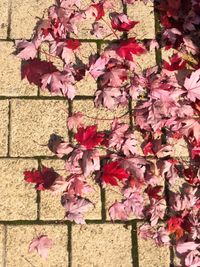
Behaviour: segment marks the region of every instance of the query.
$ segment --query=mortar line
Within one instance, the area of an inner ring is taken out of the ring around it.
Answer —
[[[41,203],[41,192],[38,190],[36,190],[36,196],[37,210],[37,220],[40,220]],[[38,158],[38,170],[41,170],[42,163],[41,158]]]
[[[159,44],[161,28],[160,23],[160,15],[156,10],[156,5],[154,2],[154,7],[155,25],[155,33],[156,39],[158,42]],[[165,178],[164,185],[164,193],[166,201],[166,215],[170,214],[169,213],[169,187],[167,182]],[[156,62],[159,68],[159,70],[161,70],[162,60],[162,52],[161,48],[157,49],[156,50]],[[173,246],[171,246],[169,247],[170,259],[170,265],[169,267],[172,265],[174,265],[174,255]],[[172,238],[170,236],[170,238],[172,242]]]
[[[0,100],[17,100],[15,99],[24,100],[53,100],[51,101],[56,100],[65,100],[66,102],[67,98],[63,96],[41,96],[43,95],[37,96],[38,95],[30,96],[10,96],[2,95],[1,97],[0,95]],[[88,95],[76,95],[74,99],[75,100],[87,100],[94,99],[94,96]]]
[[[132,262],[134,267],[139,267],[139,256],[138,241],[137,224],[137,222],[133,222],[132,226],[131,227],[131,232],[132,248]]]
[[[106,40],[104,39],[82,39],[74,38],[72,39],[77,40],[83,43],[96,43],[101,42],[103,44],[115,42],[119,42],[119,40],[117,39]],[[0,38],[0,42],[14,42],[20,38],[13,38],[7,37],[9,38]],[[145,41],[143,40],[148,41],[152,39],[147,38],[143,38],[145,39],[136,39],[140,42]],[[32,40],[28,38],[24,38],[28,41],[30,41]]]
[[[11,102],[9,99],[8,110],[8,124],[7,129],[8,129],[7,144],[7,157],[10,157],[10,141],[11,137],[10,139],[11,133]]]
[[[75,225],[77,224],[68,220],[39,220],[35,219],[37,220],[16,220],[8,221],[2,220],[1,219],[0,224],[7,226],[14,225],[12,226],[21,225],[60,225]],[[135,219],[127,221],[126,222],[118,220],[115,221],[115,224],[124,225],[132,225],[135,221],[135,223],[137,222],[144,223],[145,221],[141,219]],[[112,224],[113,226],[113,221],[109,220],[104,221],[102,220],[98,220],[92,219],[94,220],[87,220],[87,219],[85,220],[87,224]],[[158,222],[161,223],[165,221],[161,220]]]
[[[73,112],[73,100],[68,99],[68,117],[72,116]],[[73,131],[69,129],[68,128],[67,126],[68,132],[69,142],[72,143],[73,139]]]
[[[7,251],[7,225],[4,225],[4,236],[3,245],[4,247],[3,252],[3,256],[2,254],[3,258],[3,267],[6,267]]]
[[[72,267],[72,259],[73,261],[72,256],[72,224],[70,224],[72,223],[68,224],[68,240],[67,244],[68,258],[68,267]]]
[[[11,23],[12,9],[12,0],[9,0],[8,5],[8,20],[7,35],[7,40],[10,39],[11,29]]]
[[[0,156],[0,159],[8,159],[12,160],[16,159],[17,161],[17,159],[32,160],[39,160],[37,159],[46,160],[60,160],[57,156],[56,155],[54,156],[46,156],[40,155],[42,156],[8,156],[10,157],[6,156]],[[197,163],[196,161],[191,159],[192,160],[186,160],[189,158],[184,156],[180,158],[178,157],[173,157],[173,159],[182,160],[186,163]],[[155,159],[157,158],[154,156],[150,156],[150,155],[145,157],[147,161],[148,160]],[[65,160],[65,158],[64,156],[61,160],[64,160]],[[163,160],[163,161],[167,159],[160,159],[158,160]]]

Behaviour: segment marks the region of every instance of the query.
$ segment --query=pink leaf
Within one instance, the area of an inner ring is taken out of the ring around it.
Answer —
[[[176,251],[181,254],[183,254],[190,251],[197,249],[200,245],[192,241],[188,241],[190,242],[178,243],[176,246]]]
[[[112,221],[119,220],[126,221],[128,219],[127,214],[125,210],[125,205],[123,203],[115,201],[115,202],[109,209],[109,214]]]
[[[29,252],[31,252],[36,251],[42,258],[46,259],[48,257],[48,253],[49,249],[53,246],[53,241],[50,239],[49,239],[47,235],[42,235],[38,237],[33,239],[30,244],[29,247]]]
[[[185,81],[184,86],[187,90],[187,95],[189,99],[193,102],[195,102],[197,98],[198,99],[200,100],[200,69],[199,69],[191,73],[191,75],[190,78],[186,78]]]

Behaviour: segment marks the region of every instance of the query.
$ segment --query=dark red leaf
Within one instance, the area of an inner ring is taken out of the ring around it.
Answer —
[[[27,171],[24,172],[24,178],[26,182],[31,183],[35,183],[36,185],[36,189],[39,190],[44,190],[48,189],[52,186],[56,179],[59,175],[55,172],[53,168],[48,168],[44,166],[43,166],[41,170],[42,171],[37,170]]]
[[[184,61],[181,57],[180,58],[178,54],[174,54],[171,58],[170,56],[170,63],[169,63],[165,61],[163,61],[163,67],[169,71],[172,71],[184,69],[186,66],[186,61]]]
[[[34,59],[32,60],[28,60],[22,67],[22,79],[26,78],[29,82],[31,85],[32,83],[35,84],[37,86],[42,87],[41,78],[44,74],[51,73],[57,71],[57,69],[51,62],[43,61],[42,61],[38,59]]]
[[[152,187],[151,185],[147,185],[149,186],[145,189],[145,191],[148,195],[150,199],[153,198],[159,200],[162,198],[162,197],[158,195],[161,191],[163,187],[162,186],[158,186]]]

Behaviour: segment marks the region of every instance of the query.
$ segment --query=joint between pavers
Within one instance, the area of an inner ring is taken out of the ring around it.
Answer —
[[[2,254],[3,260],[2,258],[3,267],[6,267],[6,263],[7,253],[7,248],[6,250],[7,246],[7,227],[8,226],[4,225],[4,230],[3,245],[3,256]]]
[[[8,129],[7,142],[7,157],[10,157],[10,143],[11,129],[11,101],[9,101],[8,108],[8,127],[7,125]]]
[[[131,234],[132,246],[132,262],[134,267],[139,267],[139,258],[138,243],[138,239],[137,226],[137,222],[133,222],[131,230]]]
[[[7,35],[7,39],[9,39],[10,41],[11,27],[11,22],[12,8],[12,0],[9,0],[8,11],[8,22]]]
[[[67,244],[68,260],[68,267],[72,267],[72,224],[70,224],[72,223],[68,224],[68,237]]]
[[[73,112],[73,100],[70,100],[69,98],[68,103],[68,117],[72,116]],[[68,128],[67,127],[68,131],[68,136],[70,144],[73,140],[73,131]]]

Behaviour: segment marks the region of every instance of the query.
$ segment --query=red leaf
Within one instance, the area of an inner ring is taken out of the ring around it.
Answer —
[[[93,15],[94,16],[96,16],[96,21],[100,20],[105,14],[104,7],[103,6],[104,2],[101,2],[97,4],[93,4],[92,7],[94,7],[97,11],[97,16],[94,12]]]
[[[110,184],[116,186],[118,185],[117,180],[117,179],[119,180],[128,179],[129,175],[124,169],[119,166],[119,162],[111,162],[103,166],[103,172],[102,179],[106,184]]]
[[[113,14],[112,15],[111,24],[113,29],[120,31],[128,31],[134,27],[135,25],[139,23],[140,22],[134,21],[129,20],[127,16],[126,15],[122,13],[122,14],[115,13]]]
[[[80,47],[81,43],[79,40],[73,39],[69,39],[65,41],[65,43],[67,47],[68,48],[74,51],[75,50],[79,47]]]
[[[104,138],[104,134],[102,133],[97,133],[97,127],[96,125],[92,125],[85,128],[83,127],[79,127],[77,133],[75,134],[75,138],[80,144],[84,146],[88,149],[91,149],[98,145],[102,142]]]
[[[172,217],[168,220],[167,225],[168,223],[168,230],[171,234],[174,233],[176,234],[176,239],[180,239],[183,235],[184,234],[184,230],[182,229],[181,224],[183,223],[183,219],[179,217],[174,217],[176,216]]]
[[[172,71],[184,69],[186,66],[186,61],[184,61],[181,57],[180,58],[178,54],[174,54],[171,58],[170,56],[170,63],[169,63],[165,61],[163,61],[163,67],[169,71]]]
[[[145,50],[143,46],[136,41],[135,38],[131,38],[129,39],[121,42],[121,43],[116,51],[117,54],[122,58],[130,61],[134,61],[133,59],[133,55],[139,55],[145,53],[146,50]]]
[[[146,157],[148,154],[155,154],[154,150],[153,149],[153,144],[150,140],[143,148],[143,152]]]
[[[44,166],[43,166],[41,171],[37,170],[27,171],[24,172],[24,178],[26,182],[31,183],[35,183],[36,185],[36,189],[39,190],[45,190],[50,188],[58,177],[59,177],[58,173],[55,172],[53,168],[48,168]]]
[[[28,60],[22,67],[22,79],[26,78],[29,82],[30,84],[32,83],[36,85],[37,86],[42,87],[41,78],[44,74],[51,73],[57,71],[57,68],[50,62],[42,61],[38,59],[34,59],[32,60]]]

